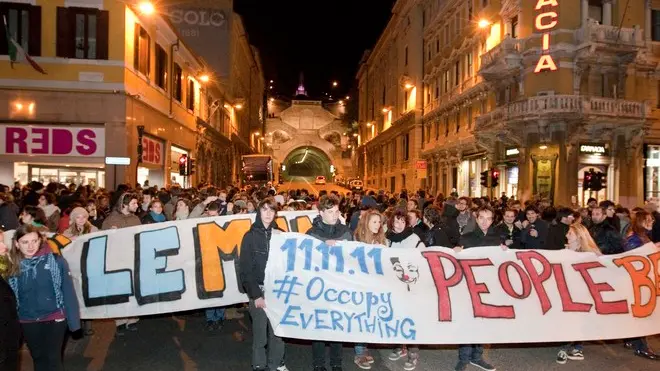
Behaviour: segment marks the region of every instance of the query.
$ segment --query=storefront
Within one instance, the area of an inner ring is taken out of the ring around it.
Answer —
[[[651,198],[660,198],[660,145],[650,145],[645,145],[645,158],[644,181],[644,200],[648,200]]]
[[[485,154],[482,153],[469,156],[461,162],[460,170],[458,175],[459,179],[457,190],[458,194],[461,196],[477,197],[488,196],[488,189],[481,186],[481,177],[480,179],[481,172],[487,170],[489,167],[487,158],[484,158]]]
[[[161,187],[165,185],[165,171],[164,167],[165,161],[165,143],[160,139],[147,135],[142,135],[142,160],[137,169],[137,182],[144,186],[157,186]]]
[[[500,166],[500,173],[504,175],[503,182],[500,182],[501,186],[501,192],[504,192],[509,197],[516,197],[518,190],[518,182],[519,174],[518,159],[521,151],[517,148],[507,148],[504,152],[504,162]]]
[[[186,183],[188,177],[180,175],[179,170],[179,161],[180,157],[184,155],[190,157],[190,152],[182,148],[171,145],[170,150],[170,184],[178,184],[183,187],[189,187],[190,185]]]
[[[579,161],[577,178],[578,180],[578,204],[582,206],[586,205],[589,198],[595,198],[599,202],[609,199],[613,199],[611,183],[611,162],[609,145],[600,143],[585,143],[579,145]],[[585,173],[592,173],[602,173],[607,182],[604,184],[602,189],[597,191],[584,187]]]
[[[20,181],[22,185],[34,180],[46,184],[53,182],[81,185],[90,185],[94,187],[105,187],[105,128],[101,125],[95,126],[5,124],[0,124],[0,131],[0,165],[0,183],[9,185],[16,181]]]

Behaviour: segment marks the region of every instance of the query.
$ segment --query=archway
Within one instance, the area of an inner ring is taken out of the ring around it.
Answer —
[[[295,149],[290,152],[282,163],[286,169],[279,175],[288,181],[293,177],[298,177],[313,178],[320,175],[325,176],[329,181],[331,177],[330,167],[332,163],[326,154],[321,150],[313,146],[303,146]]]

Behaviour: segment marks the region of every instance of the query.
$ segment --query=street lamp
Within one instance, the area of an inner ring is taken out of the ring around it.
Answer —
[[[139,3],[138,8],[141,13],[145,15],[150,15],[154,13],[155,12],[155,8],[153,4],[149,1],[143,1]]]
[[[337,87],[338,86],[338,82],[337,81],[333,81],[332,84],[333,87]]]
[[[481,28],[483,29],[489,26],[490,26],[491,23],[488,20],[484,19],[480,19],[478,23],[479,28]]]
[[[404,86],[406,90],[409,90],[413,88],[414,86],[414,85],[410,83],[406,83]]]
[[[243,105],[239,103],[237,104],[235,104],[234,107],[236,110],[241,110],[243,107]]]
[[[205,83],[209,82],[210,78],[208,74],[204,74],[200,76],[199,75],[199,80],[204,83]]]

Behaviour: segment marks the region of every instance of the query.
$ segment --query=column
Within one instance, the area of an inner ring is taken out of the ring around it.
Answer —
[[[612,25],[612,0],[603,0],[602,7],[603,5],[603,25]]]
[[[588,15],[589,4],[588,0],[581,0],[581,23],[582,27],[586,27],[588,23]]]
[[[505,38],[507,37],[511,37],[512,33],[512,26],[511,19],[506,18],[508,19],[503,19],[504,27],[504,32]]]
[[[645,3],[645,25],[644,29],[645,33],[645,39],[648,43],[649,42],[651,41],[652,31],[651,32],[652,24],[652,19],[651,2],[650,0],[646,0]]]

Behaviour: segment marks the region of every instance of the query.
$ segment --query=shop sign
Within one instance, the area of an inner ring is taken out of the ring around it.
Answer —
[[[425,160],[417,160],[415,164],[416,171],[418,179],[419,178],[423,178],[427,177],[427,161]]]
[[[142,163],[158,165],[162,165],[164,156],[163,147],[162,141],[150,137],[144,136],[142,138]]]
[[[546,53],[549,49],[550,31],[556,27],[558,23],[558,12],[554,11],[541,12],[536,15],[535,24],[535,30],[542,32],[542,51]],[[557,67],[555,62],[550,54],[543,54],[538,62],[534,72],[537,73],[548,70],[551,71],[556,71]],[[559,5],[557,0],[538,0],[535,9],[536,11],[540,11],[545,6],[550,6],[554,9],[557,9]]]
[[[35,155],[103,157],[105,153],[105,128],[97,128],[24,125],[0,125],[0,155]]]
[[[604,145],[600,144],[581,144],[580,147],[580,153],[586,154],[599,155],[606,155],[607,153],[607,149]]]
[[[510,149],[506,149],[505,154],[506,157],[511,157],[519,155],[520,152],[518,148],[508,148]]]

